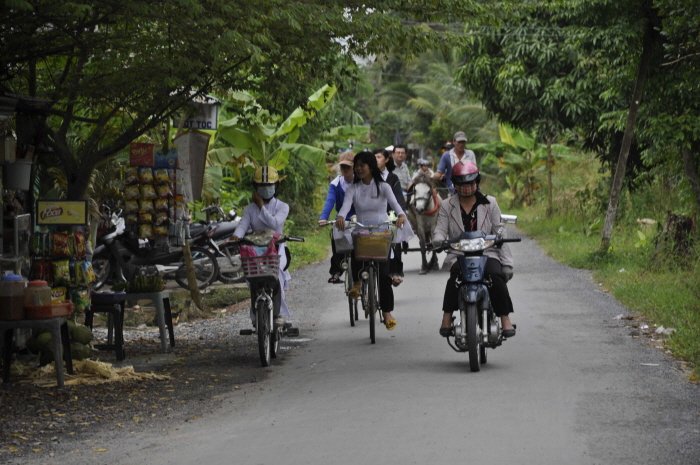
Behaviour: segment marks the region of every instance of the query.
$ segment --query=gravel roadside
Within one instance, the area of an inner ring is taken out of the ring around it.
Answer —
[[[228,392],[239,389],[254,389],[275,371],[275,366],[283,363],[312,339],[319,328],[318,317],[325,307],[323,300],[333,298],[326,292],[327,266],[326,261],[293,272],[292,291],[286,295],[293,315],[291,321],[301,329],[300,338],[283,339],[278,357],[268,369],[261,368],[255,336],[239,336],[239,329],[250,327],[249,300],[228,308],[217,317],[175,325],[176,346],[161,354],[157,327],[144,330],[125,328],[126,359],[122,364],[134,366],[135,372],[150,372],[170,376],[168,380],[142,380],[71,386],[61,389],[24,385],[2,384],[0,390],[0,463],[60,463],[62,457],[69,457],[73,464],[81,456],[95,464],[101,452],[119,447],[120,440],[143,431],[164,430],[185,422],[195,421],[218,408]],[[112,352],[100,352],[101,361],[117,365]]]

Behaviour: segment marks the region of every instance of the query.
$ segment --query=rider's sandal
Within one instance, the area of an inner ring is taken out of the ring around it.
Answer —
[[[338,274],[334,274],[330,277],[332,278],[329,278],[328,283],[335,284],[343,283],[344,282],[340,279],[340,275]]]
[[[392,330],[396,328],[397,323],[395,319],[391,319],[393,320],[385,320],[384,322],[387,330]]]
[[[446,328],[442,328],[442,326],[439,330],[440,335],[447,338],[448,337],[453,336],[453,329],[452,327]]]

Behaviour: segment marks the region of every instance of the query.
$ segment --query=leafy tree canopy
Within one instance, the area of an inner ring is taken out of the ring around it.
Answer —
[[[294,1],[268,0],[166,0],[155,2],[148,0],[7,0],[0,7],[0,91],[49,99],[47,124],[38,133],[42,140],[34,141],[40,153],[52,152],[67,172],[68,198],[82,198],[93,169],[140,135],[168,120],[194,98],[219,89],[246,90],[256,95],[258,103],[276,113],[284,113],[305,102],[309,88],[322,80],[333,82],[336,72],[351,74],[355,66],[353,57],[381,53],[393,47],[408,55],[425,49],[433,42],[447,40],[443,34],[437,36],[421,24],[405,25],[402,20],[434,20],[446,12],[461,16],[477,10],[472,0],[422,1],[403,2],[396,0],[375,1],[369,9],[362,1],[318,0]]]

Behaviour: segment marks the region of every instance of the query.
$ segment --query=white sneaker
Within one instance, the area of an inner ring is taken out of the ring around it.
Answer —
[[[282,316],[277,316],[279,317],[275,318],[274,323],[276,325],[280,325],[280,326],[284,325],[285,321],[285,318]]]

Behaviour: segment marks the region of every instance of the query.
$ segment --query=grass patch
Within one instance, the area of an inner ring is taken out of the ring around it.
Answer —
[[[308,230],[298,236],[304,237],[305,242],[287,242],[289,248],[292,256],[291,264],[289,270],[291,272],[309,265],[317,263],[326,259],[330,250],[330,240],[328,227]]]
[[[246,287],[213,287],[210,291],[202,294],[201,296],[204,304],[208,309],[217,309],[226,307],[240,302],[250,298],[250,290]]]
[[[686,361],[694,368],[696,375],[700,374],[700,259],[700,249],[696,248],[690,257],[685,257],[683,265],[672,259],[664,260],[655,255],[651,241],[640,241],[639,228],[628,224],[617,227],[613,233],[610,252],[603,255],[598,254],[601,237],[600,228],[590,228],[588,223],[569,216],[555,214],[550,220],[545,217],[543,207],[539,206],[512,212],[519,215],[518,228],[536,240],[547,254],[558,261],[573,267],[592,270],[595,279],[606,287],[617,300],[652,324],[676,329],[675,333],[663,343],[678,357]]]

